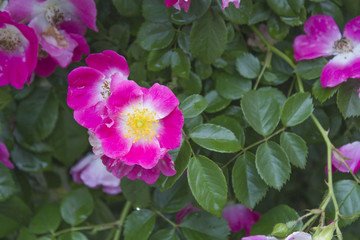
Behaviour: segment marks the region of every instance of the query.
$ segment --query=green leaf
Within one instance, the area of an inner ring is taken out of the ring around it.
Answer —
[[[334,191],[336,199],[338,203],[340,214],[346,218],[348,219],[344,220],[343,225],[345,225],[349,224],[357,219],[360,215],[359,216],[360,209],[360,205],[358,204],[360,200],[360,186],[355,181],[351,180],[340,180],[334,184]]]
[[[236,198],[243,204],[252,210],[258,202],[264,197],[267,191],[268,187],[261,178],[257,171],[255,164],[255,155],[246,151],[244,154],[237,158],[232,171],[232,183]]]
[[[58,115],[58,103],[56,99],[54,94],[51,93],[51,89],[43,87],[38,87],[26,98],[22,101],[20,103],[17,110],[16,121],[17,126],[28,142],[35,142],[40,141],[44,139],[51,134],[55,126]]]
[[[210,64],[206,64],[199,60],[196,60],[195,63],[195,72],[201,79],[205,79],[209,78],[212,74],[213,71],[211,66]]]
[[[222,218],[218,218],[208,213],[204,212],[192,212],[185,216],[185,217],[182,221],[180,226],[184,235],[187,240],[221,240],[228,239],[228,235],[230,234],[230,230],[227,222]]]
[[[0,202],[0,220],[1,224],[0,231],[0,238],[2,238],[8,235],[9,234],[14,232],[24,225],[27,225],[31,215],[31,211],[29,207],[19,198],[15,196],[13,196],[4,201]]]
[[[231,74],[224,72],[223,72],[217,71],[219,72],[215,72],[213,76],[216,82],[216,86],[215,88],[219,95],[226,99],[227,99],[233,100],[240,99],[244,93],[250,90],[251,90],[251,81],[238,76],[237,74]]]
[[[211,124],[202,124],[192,129],[189,134],[192,140],[196,143],[205,148],[213,151],[227,153],[236,152],[240,150],[241,146],[238,140],[234,134],[229,130],[223,127],[217,125]]]
[[[337,96],[337,103],[338,107],[344,118],[347,118],[355,116],[360,116],[360,101],[358,89],[360,89],[360,81],[354,79],[340,85]]]
[[[288,35],[290,27],[282,21],[281,21],[279,17],[273,15],[270,18],[267,22],[267,29],[271,37],[277,40],[281,40],[285,38]]]
[[[163,0],[143,0],[142,7],[142,13],[145,19],[152,22],[168,22],[168,9],[165,4]]]
[[[49,167],[51,161],[51,157],[50,153],[35,153],[28,151],[17,145],[16,144],[11,152],[12,159],[15,165],[21,170],[29,172],[38,172],[43,170]]]
[[[144,22],[141,26],[139,30],[137,38],[139,43],[141,47],[148,51],[152,50],[156,50],[163,49],[169,46],[173,40],[175,35],[175,30],[172,25],[173,24],[167,23],[162,23]]]
[[[227,196],[227,184],[223,173],[219,167],[211,160],[204,156],[197,156],[192,158],[189,164],[188,173],[188,179],[190,188],[195,198],[202,208],[218,217],[221,217],[223,208],[226,202]]]
[[[162,192],[158,189],[155,190],[153,198],[154,205],[155,205],[157,209],[163,212],[170,213],[178,212],[190,203],[190,195],[188,195],[188,190],[186,178],[181,178],[169,189],[163,192]]]
[[[280,105],[276,98],[277,97],[268,91],[253,90],[244,94],[241,103],[241,107],[244,114],[249,124],[255,131],[264,136],[270,135],[275,129],[279,122],[280,118]]]
[[[320,14],[323,15],[332,16],[335,21],[339,26],[341,28],[343,28],[344,24],[344,17],[342,13],[342,11],[338,6],[338,5],[331,1],[324,1],[326,2],[322,2],[316,5],[315,6],[312,11],[312,15]],[[353,7],[357,5],[355,4],[357,3],[353,4]]]
[[[206,13],[209,8],[211,4],[211,1],[194,1],[191,3],[191,7],[190,7],[188,12],[183,11],[185,10],[180,10],[180,11],[172,7],[168,10],[170,10],[170,18],[171,22],[176,23],[174,24],[181,25],[188,24],[200,18]]]
[[[180,105],[180,108],[182,111],[184,118],[192,118],[197,116],[203,112],[206,108],[208,104],[206,99],[200,95],[198,94],[193,94],[185,99]]]
[[[130,38],[130,30],[128,25],[123,23],[118,23],[120,24],[115,24],[110,27],[109,32],[110,37],[112,40],[112,41],[116,42],[117,46],[121,49],[126,49],[128,46]]]
[[[188,78],[190,73],[191,66],[189,57],[180,49],[176,49],[173,53],[171,59],[171,63],[172,71],[182,78]]]
[[[289,179],[291,171],[291,167],[290,166],[288,157],[282,147],[276,143],[271,141],[269,141],[262,144],[257,148],[256,155],[256,167],[261,177],[268,185],[273,187],[278,190],[280,190],[285,182]]]
[[[60,240],[86,240],[88,239],[83,233],[75,231],[71,232],[69,232],[61,235],[59,239]]]
[[[319,78],[324,67],[327,63],[328,62],[325,58],[321,57],[322,58],[318,58],[310,60],[305,60],[298,62],[295,68],[295,73],[297,73],[303,78],[309,80],[317,78]]]
[[[13,101],[13,98],[8,88],[6,87],[0,87],[0,110],[4,109],[7,105]]]
[[[253,10],[250,18],[248,22],[249,25],[253,25],[264,21],[268,20],[271,15],[271,11],[265,3],[261,2],[258,2],[253,5]]]
[[[125,240],[147,240],[153,230],[155,223],[155,213],[149,210],[145,209],[142,209],[138,211],[133,211],[126,219],[124,227],[124,232]]]
[[[94,208],[94,202],[92,196],[89,191],[85,188],[79,188],[81,189],[74,190],[67,194],[65,198],[62,200],[60,208],[62,219],[63,217],[64,221],[73,226],[77,225],[86,220],[86,219],[92,212]]]
[[[323,103],[337,92],[338,88],[338,87],[329,88],[327,87],[323,87],[322,88],[320,79],[318,79],[318,80],[314,82],[312,89],[312,93],[317,100],[321,103]]]
[[[299,216],[295,210],[286,205],[280,205],[278,206],[273,208],[266,212],[260,217],[259,221],[254,224],[251,230],[251,235],[269,235],[272,231],[273,227],[278,223],[286,223],[290,221],[296,221],[299,217]],[[295,231],[300,229],[302,225],[302,221],[298,222],[293,230]]]
[[[302,138],[294,133],[286,132],[285,132],[281,134],[280,139],[280,144],[283,148],[285,151],[291,163],[296,166],[300,168],[305,169],[308,150],[306,143]]]
[[[172,60],[173,51],[168,49],[162,49],[160,50],[154,50],[149,53],[147,60],[147,67],[149,71],[159,71],[169,66],[170,66],[171,58]]]
[[[257,57],[256,57],[250,53],[243,53],[237,58],[236,59],[236,68],[240,75],[246,78],[252,79],[257,77],[260,72],[260,67],[261,69],[260,63]]]
[[[309,117],[313,111],[313,106],[312,99],[310,93],[296,93],[287,99],[281,110],[281,119],[282,123],[286,126],[294,126],[299,124],[306,120]]]
[[[5,165],[1,163],[0,166],[0,201],[2,201],[6,199],[12,195],[16,190],[16,186],[10,171]]]
[[[144,182],[138,179],[132,180],[131,180],[127,178],[122,178],[121,181],[120,185],[122,190],[122,192],[127,200],[132,202],[134,206],[139,207],[146,207],[150,204],[151,200],[150,193],[150,189],[148,185]]]
[[[126,16],[138,16],[140,15],[141,5],[142,0],[134,0],[130,1],[126,0],[112,0],[113,3],[116,8],[121,15]]]
[[[176,234],[175,229],[162,229],[154,233],[150,238],[150,240],[179,240],[179,238]]]
[[[253,10],[253,5],[251,0],[242,0],[241,3],[237,9],[234,5],[235,4],[229,3],[228,7],[222,10],[225,16],[231,21],[237,24],[247,24],[248,22],[249,17],[250,17]],[[220,8],[222,5],[222,1],[219,0],[217,1]]]
[[[222,17],[215,12],[210,10],[201,18],[194,23],[191,30],[190,39],[190,48],[192,55],[205,63],[210,64],[220,57],[224,51],[226,46],[226,37],[227,31],[226,26]]]
[[[208,103],[208,105],[205,111],[205,112],[212,113],[220,111],[227,107],[230,104],[231,100],[221,97],[216,90],[212,90],[209,92],[204,96]]]
[[[63,163],[68,166],[72,164],[76,160],[83,155],[88,148],[89,147],[87,130],[78,124],[73,118],[73,114],[70,110],[66,109],[62,109],[60,112],[57,124],[52,134],[49,138],[49,143],[52,147],[54,156],[56,158]]]
[[[50,232],[52,233],[59,227],[61,220],[60,210],[58,205],[54,204],[50,204],[43,206],[36,214],[33,218],[30,224],[30,228],[32,232],[38,234],[42,234]]]
[[[245,143],[245,136],[244,131],[238,120],[232,117],[227,116],[223,115],[221,115],[211,119],[209,122],[210,123],[224,127],[232,131],[239,141],[239,142],[242,148],[243,147]]]
[[[184,140],[177,155],[175,159],[175,166],[176,174],[173,176],[164,178],[159,184],[161,190],[165,190],[168,189],[173,186],[176,181],[183,175],[183,173],[187,167],[190,159],[191,153],[191,148],[190,143],[186,140]]]
[[[191,94],[198,94],[201,92],[202,88],[202,84],[201,80],[198,75],[192,72],[190,72],[189,78],[183,78],[180,80],[180,84],[184,89],[185,90]]]
[[[18,240],[37,240],[36,236],[26,228],[22,228],[20,231],[19,235],[17,239]]]

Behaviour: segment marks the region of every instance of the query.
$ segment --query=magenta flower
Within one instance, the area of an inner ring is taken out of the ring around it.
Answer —
[[[0,142],[0,160],[6,167],[10,168],[14,168],[14,166],[12,162],[10,162],[9,157],[9,153],[4,143]]]
[[[97,31],[95,23],[97,11],[94,0],[12,0],[5,8],[16,21],[22,21],[29,22],[29,26],[34,29],[39,39],[40,46],[39,57],[39,63],[36,69],[36,73],[41,76],[48,76],[54,71],[56,66],[67,67],[73,61],[79,61],[82,54],[88,54],[89,48],[83,36],[84,36],[87,27]]]
[[[356,174],[360,167],[360,142],[356,140],[356,142],[346,144],[339,148],[338,150],[346,159],[342,159],[342,157],[335,151],[333,151],[332,156],[332,166],[342,172],[349,172],[348,168],[347,168],[343,162],[338,159],[345,160],[348,165],[353,172],[355,174]]]
[[[222,9],[224,9],[229,6],[229,3],[233,3],[237,9],[238,7],[239,9],[239,5],[241,0],[222,0],[223,6],[222,4]]]
[[[168,8],[172,6],[179,10],[182,9],[184,9],[186,13],[188,11],[190,6],[191,0],[165,0],[165,3]]]
[[[327,57],[325,56],[335,55],[335,57],[326,64],[321,74],[321,83],[323,87],[334,87],[350,78],[360,78],[360,17],[357,17],[346,24],[343,35],[342,36],[338,27],[332,17],[323,15],[316,15],[309,18],[306,22],[304,26],[305,35],[297,36],[294,42],[294,56],[297,61],[305,59],[313,59],[322,56]]]
[[[102,158],[103,163],[113,174],[115,176],[121,179],[125,176],[131,180],[140,179],[148,184],[152,184],[156,182],[161,173],[166,176],[172,176],[176,174],[176,169],[175,171],[174,163],[170,155],[166,153],[158,162],[154,167],[150,169],[146,169],[138,165],[127,165],[118,159],[112,159],[104,155]]]
[[[96,128],[95,135],[100,139],[104,153],[108,157],[114,159],[120,159],[125,165],[139,165],[146,169],[150,169],[156,166],[158,162],[168,150],[174,149],[180,146],[182,136],[183,116],[178,107],[179,101],[170,89],[164,86],[155,83],[150,89],[143,88],[139,86],[133,81],[122,81],[117,87],[111,87],[111,94],[106,101],[106,105],[109,118]]]
[[[129,69],[126,61],[124,57],[119,55],[115,52],[110,50],[106,50],[101,53],[89,55],[86,59],[86,62],[89,67],[80,67],[73,70],[68,77],[69,88],[68,89],[67,102],[70,107],[75,110],[74,115],[75,120],[81,125],[93,130],[106,118],[107,114],[105,103],[113,90],[120,86],[122,81],[127,80],[129,73]]]
[[[253,236],[243,237],[242,240],[278,240],[277,238],[273,237],[269,237],[262,235],[257,235]]]
[[[87,186],[91,188],[96,188],[100,186],[103,186],[102,190],[106,193],[111,194],[117,194],[121,192],[120,185],[120,180],[107,171],[105,166],[102,163],[101,159],[92,154],[88,154],[73,167],[71,168],[70,173],[73,177],[74,181],[78,183],[83,183]]]
[[[183,218],[188,214],[191,212],[198,211],[202,210],[198,208],[193,206],[192,204],[189,204],[186,206],[177,213],[176,216],[177,224],[180,224],[181,223]]]
[[[31,75],[36,66],[38,47],[38,41],[33,29],[30,28],[23,24],[18,24],[12,20],[7,12],[0,12],[0,86],[11,84],[15,88],[19,89],[23,87],[24,83],[31,83]]]
[[[227,221],[229,225],[232,232],[241,231],[239,230],[245,229],[246,234],[249,235],[253,224],[257,222],[260,218],[260,214],[256,212],[252,211],[243,205],[241,204],[234,204],[236,205],[228,206],[224,207],[222,215]]]

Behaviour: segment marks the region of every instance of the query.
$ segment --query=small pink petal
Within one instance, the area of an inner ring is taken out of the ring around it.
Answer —
[[[168,8],[172,6],[180,0],[166,0],[164,1],[166,5],[167,8],[168,6]]]
[[[295,232],[291,234],[284,240],[311,240],[312,238],[313,237],[309,234],[304,232]]]
[[[14,166],[12,162],[10,162],[9,158],[9,156],[10,158],[9,153],[4,143],[0,142],[0,162],[2,162],[6,167],[10,168],[14,168]]]
[[[239,9],[239,5],[241,0],[222,0],[223,4],[222,5],[222,9],[224,9],[229,6],[229,3],[233,3],[237,9],[238,7]]]
[[[89,54],[90,50],[90,49],[84,37],[78,34],[70,34],[71,38],[75,40],[77,43],[77,47],[74,49],[73,54],[72,61],[80,61],[83,53],[85,55]]]
[[[360,16],[358,16],[350,21],[346,24],[344,29],[343,36],[347,37],[353,41],[360,44]]]
[[[237,204],[230,206],[224,207],[223,212],[223,216],[227,221],[229,225],[232,232],[241,231],[239,230],[245,229],[246,234],[249,235],[253,224],[257,222],[259,220],[260,214],[257,213],[252,211],[241,204]]]
[[[91,130],[95,130],[97,126],[101,124],[103,119],[102,116],[106,111],[105,102],[100,102],[95,105],[91,107],[79,110],[75,110],[74,113],[74,119],[82,126],[87,128]]]
[[[269,237],[262,235],[257,235],[253,236],[243,237],[242,240],[278,240],[277,238],[273,237]]]
[[[179,0],[178,3],[180,7],[181,8],[185,10],[185,12],[188,12],[190,6],[191,0]]]
[[[354,142],[350,143],[344,145],[338,149],[341,154],[345,157],[349,159],[351,159],[346,161],[346,162],[355,175],[356,174],[360,167],[360,144],[359,140]],[[332,165],[340,171],[343,172],[349,172],[349,171],[345,165],[345,164],[341,163],[336,157],[337,153],[333,152],[332,157]]]
[[[334,50],[333,51],[334,42],[341,39],[341,34],[338,27],[332,17],[323,15],[314,15],[309,18],[306,22],[304,28],[306,35],[301,35],[295,38],[293,48],[294,46],[294,58],[298,61],[306,59],[311,59],[316,58],[322,56],[328,56],[333,54]]]
[[[158,164],[156,166],[161,172],[163,175],[168,176],[172,176],[176,174],[176,172],[175,168],[174,163],[170,154],[166,153],[163,158],[159,160]]]
[[[189,204],[181,210],[176,214],[176,219],[178,224],[180,224],[182,220],[185,216],[191,212],[198,211],[200,211],[200,209],[196,207],[195,207],[191,204]]]
[[[70,2],[75,6],[74,10],[73,15],[81,19],[84,24],[85,22],[86,26],[87,26],[95,31],[99,31],[98,30],[96,26],[96,19],[97,11],[96,6],[94,0],[67,0]]]
[[[152,142],[139,140],[132,144],[132,146],[130,150],[126,155],[121,158],[124,162],[124,163],[128,165],[132,165],[136,164],[139,165],[144,168],[147,169],[153,168],[158,162],[161,156],[161,150],[158,142],[155,138],[151,141]],[[105,151],[105,148],[104,151],[107,156],[108,155]]]
[[[49,56],[48,57],[42,58],[38,57],[38,62],[35,70],[36,74],[41,77],[46,77],[51,75],[55,70],[58,64]]]
[[[144,182],[148,184],[152,184],[155,183],[160,175],[160,170],[156,167],[149,169],[142,168],[141,166],[137,165],[135,165],[132,171],[128,173],[127,178],[129,178],[131,180],[139,179],[144,181]]]

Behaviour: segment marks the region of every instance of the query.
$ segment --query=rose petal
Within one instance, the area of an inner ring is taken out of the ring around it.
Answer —
[[[344,145],[337,150],[342,154],[342,155],[351,160],[346,160],[346,162],[355,175],[358,170],[359,170],[360,166],[360,141],[356,141],[356,142],[349,143]],[[349,172],[349,171],[345,165],[345,164],[341,163],[337,158],[337,157],[341,158],[334,152],[333,151],[332,158],[332,165],[340,171],[343,172]]]
[[[360,43],[360,16],[358,16],[350,21],[346,24],[344,29],[343,36],[347,37],[353,41],[357,43]]]
[[[222,215],[227,221],[229,225],[232,232],[240,231],[244,228],[247,235],[249,235],[253,224],[257,222],[259,220],[260,214],[257,213],[252,211],[241,204],[237,204],[230,206],[224,207]]]
[[[183,126],[184,120],[182,113],[177,107],[176,109],[167,116],[159,121],[159,126],[157,130],[156,131],[159,136],[158,138],[157,138],[162,148],[173,149],[174,149],[180,146],[182,137],[182,131],[181,131]]]

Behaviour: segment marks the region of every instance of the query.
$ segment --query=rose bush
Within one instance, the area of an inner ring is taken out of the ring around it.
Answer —
[[[179,240],[266,239],[280,240],[359,239],[360,193],[360,107],[359,88],[360,0],[173,0],[8,0],[0,3],[0,239],[66,240],[71,239]]]

